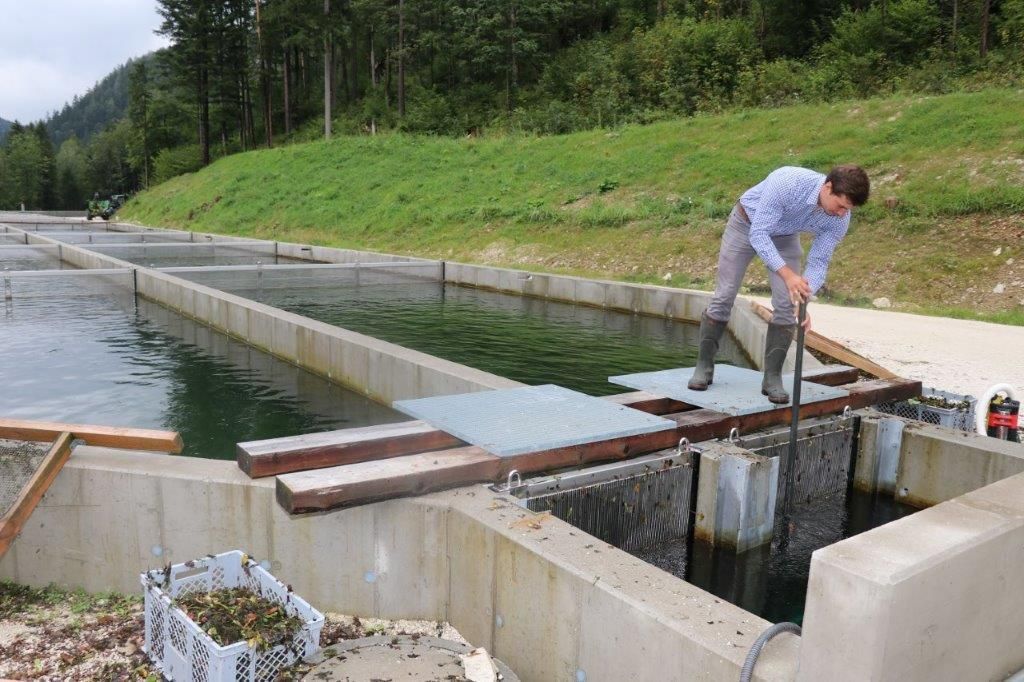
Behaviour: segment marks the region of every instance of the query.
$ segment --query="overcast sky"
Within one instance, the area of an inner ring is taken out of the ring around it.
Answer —
[[[0,118],[28,123],[41,119],[60,109],[76,95],[82,95],[115,68],[131,58],[143,55],[167,44],[165,39],[153,33],[160,23],[156,0],[0,0]]]

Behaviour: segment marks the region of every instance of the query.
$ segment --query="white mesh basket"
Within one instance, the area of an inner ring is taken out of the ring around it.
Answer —
[[[272,682],[280,670],[316,652],[325,617],[241,551],[232,551],[147,572],[140,575],[145,597],[145,651],[166,678],[179,682]],[[304,623],[290,643],[259,651],[244,641],[225,646],[218,645],[177,607],[173,606],[172,600],[194,592],[205,592],[225,588],[244,588],[282,605],[287,613],[298,617]]]
[[[963,395],[925,387],[922,391],[922,396],[942,398],[952,404],[960,404],[960,406],[946,408],[928,405],[915,399],[880,404],[875,406],[876,410],[902,417],[963,431],[973,432],[975,428],[976,399],[969,395]]]

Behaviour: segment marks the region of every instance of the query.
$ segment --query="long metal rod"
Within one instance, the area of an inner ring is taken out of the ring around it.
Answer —
[[[806,317],[806,302],[801,302],[798,315],[796,357],[792,393],[792,413],[787,468],[785,507],[787,511],[791,508],[794,486],[798,440],[799,414],[800,410],[802,365],[805,336],[804,324]]]

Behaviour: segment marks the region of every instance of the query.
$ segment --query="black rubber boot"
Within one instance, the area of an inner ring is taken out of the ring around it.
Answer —
[[[727,324],[710,318],[705,311],[701,318],[698,361],[688,385],[688,389],[701,391],[705,390],[713,383],[714,365],[714,359],[718,349],[720,340]]]
[[[762,386],[762,394],[766,395],[771,402],[777,404],[786,404],[791,400],[783,385],[781,375],[782,368],[797,325],[782,325],[769,323],[763,364],[764,370],[764,376]]]

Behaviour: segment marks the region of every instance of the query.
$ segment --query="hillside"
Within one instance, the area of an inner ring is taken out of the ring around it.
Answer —
[[[0,141],[2,141],[10,127],[12,126],[13,122],[0,118]]]
[[[149,224],[591,275],[705,288],[711,285],[722,222],[739,193],[778,165],[797,164],[824,170],[836,162],[861,162],[874,179],[874,200],[856,214],[853,229],[837,253],[826,294],[834,301],[861,304],[886,295],[902,309],[987,316],[1020,323],[1024,286],[1024,227],[1017,215],[1024,207],[1024,91],[992,89],[983,92],[932,97],[912,96],[742,112],[561,136],[460,139],[402,136],[350,137],[228,156],[201,172],[177,178],[141,194],[122,210],[122,218]],[[754,291],[766,283],[761,270],[751,268]],[[899,200],[896,209],[885,208],[886,196]]]
[[[45,123],[56,148],[63,142],[74,134],[81,142],[86,142],[95,134],[100,132],[126,115],[128,104],[128,90],[130,69],[135,60],[131,60],[116,68],[81,96],[76,96],[74,101],[65,104],[61,111],[54,113]],[[150,67],[154,62],[155,53],[142,57]]]

